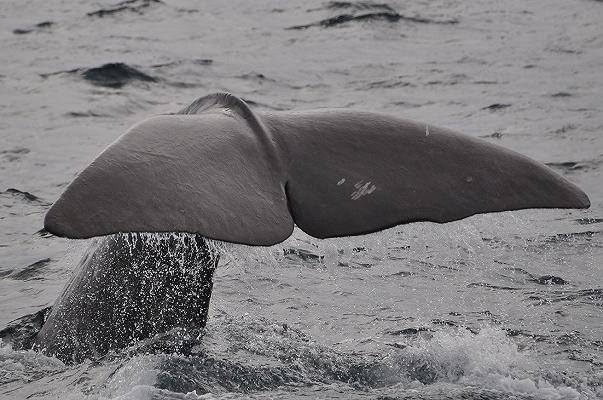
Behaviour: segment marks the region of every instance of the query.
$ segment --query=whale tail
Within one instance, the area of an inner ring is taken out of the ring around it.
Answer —
[[[447,222],[482,213],[531,208],[587,208],[591,203],[584,192],[543,165],[510,150],[442,128],[379,114],[346,110],[323,110],[299,112],[254,113],[243,101],[229,94],[219,93],[199,99],[179,113],[153,117],[134,126],[104,151],[72,182],[46,215],[45,226],[50,233],[71,238],[86,238],[120,232],[163,232],[174,231],[196,233],[212,239],[251,245],[271,245],[286,240],[296,224],[309,235],[322,238],[370,233],[400,224],[420,221]]]

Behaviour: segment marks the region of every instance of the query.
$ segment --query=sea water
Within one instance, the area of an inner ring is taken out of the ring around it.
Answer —
[[[233,92],[259,111],[342,107],[387,113],[457,130],[518,151],[546,164],[588,192],[593,206],[588,210],[531,210],[477,216],[449,224],[416,223],[361,237],[317,240],[297,230],[285,243],[265,249],[221,244],[222,257],[216,275],[207,328],[196,331],[175,330],[100,359],[70,365],[32,350],[18,350],[8,339],[0,344],[0,397],[10,399],[208,399],[267,398],[494,399],[594,399],[603,397],[603,178],[603,72],[603,2],[592,0],[477,1],[445,0],[418,2],[239,1],[63,1],[13,0],[0,4],[0,328],[52,305],[89,243],[55,238],[41,230],[44,213],[75,175],[133,123],[154,114],[177,111],[198,97],[217,91]],[[35,317],[16,324],[35,329]]]

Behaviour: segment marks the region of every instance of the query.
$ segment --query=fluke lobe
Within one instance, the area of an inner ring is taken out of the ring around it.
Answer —
[[[71,238],[86,238],[129,232],[127,237],[140,239],[142,232],[184,232],[197,235],[196,247],[177,278],[166,280],[174,292],[196,293],[208,301],[181,306],[182,316],[198,313],[203,316],[166,319],[167,314],[146,302],[160,329],[142,329],[135,322],[125,339],[115,325],[132,319],[133,304],[145,301],[135,290],[145,272],[125,281],[128,305],[114,289],[103,290],[97,301],[84,302],[84,293],[100,291],[103,286],[98,279],[92,287],[82,274],[109,275],[131,270],[153,272],[170,265],[169,246],[156,248],[153,258],[169,260],[163,263],[140,262],[141,254],[128,254],[120,236],[100,239],[114,252],[94,248],[59,300],[38,337],[38,345],[49,350],[92,343],[89,354],[100,354],[177,326],[204,325],[211,291],[211,273],[202,273],[196,278],[190,278],[190,270],[212,270],[217,257],[209,255],[204,238],[250,245],[270,246],[288,238],[295,224],[306,233],[319,238],[365,234],[400,224],[419,221],[447,222],[482,213],[531,208],[588,208],[591,202],[583,191],[545,166],[508,149],[446,129],[381,114],[340,109],[293,112],[254,113],[243,100],[224,92],[198,99],[179,113],[155,116],[137,124],[104,151],[68,187],[46,215],[45,228],[56,235]],[[75,322],[93,314],[100,319],[92,331],[89,325]],[[58,332],[70,332],[59,346],[54,346]],[[74,350],[53,352],[63,358],[73,357]],[[58,318],[60,309],[80,310]],[[111,316],[121,312],[124,316],[117,319]],[[163,280],[153,285],[163,287]],[[105,344],[108,337],[114,345]]]

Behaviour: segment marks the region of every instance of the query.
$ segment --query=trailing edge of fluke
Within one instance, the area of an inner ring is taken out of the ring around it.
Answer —
[[[122,232],[188,232],[223,241],[253,245],[271,245],[283,241],[291,234],[294,224],[310,235],[321,238],[364,234],[415,221],[449,222],[480,213],[531,208],[588,208],[591,202],[583,191],[545,166],[513,151],[446,129],[381,114],[341,109],[254,113],[244,101],[230,94],[218,93],[198,99],[179,113],[152,117],[135,125],[97,157],[67,188],[46,215],[45,228],[53,234],[70,238],[86,238]]]

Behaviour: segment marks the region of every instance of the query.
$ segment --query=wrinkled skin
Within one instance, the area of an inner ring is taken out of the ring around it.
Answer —
[[[97,358],[112,350],[122,349],[140,340],[152,337],[176,327],[190,327],[199,328],[205,326],[212,288],[212,277],[219,257],[207,241],[200,236],[180,234],[119,234],[96,239],[80,262],[73,277],[57,300],[49,317],[35,339],[35,345],[46,353],[67,362],[79,362],[87,358]]]

